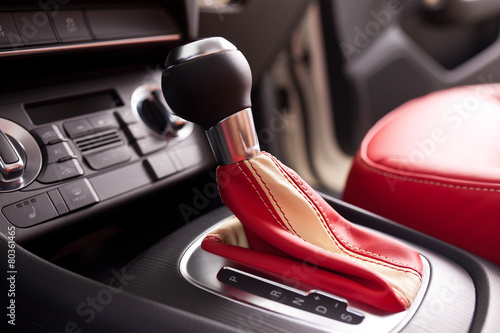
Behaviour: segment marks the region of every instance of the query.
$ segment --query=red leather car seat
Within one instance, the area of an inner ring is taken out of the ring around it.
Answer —
[[[500,264],[500,84],[489,84],[461,87],[435,92],[408,102],[386,115],[367,133],[355,158],[345,188],[343,200],[450,243]]]

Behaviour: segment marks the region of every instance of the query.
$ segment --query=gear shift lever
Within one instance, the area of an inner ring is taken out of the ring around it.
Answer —
[[[217,160],[221,164],[229,164],[249,158],[260,153],[260,149],[252,118],[250,97],[250,93],[252,81],[250,68],[245,58],[235,47],[225,39],[216,37],[197,41],[176,49],[170,53],[167,59],[162,80],[162,88],[168,104],[181,117],[198,124],[205,129]]]
[[[402,311],[409,307],[417,294],[422,280],[423,263],[417,252],[403,244],[350,223],[341,216],[317,193],[294,172],[268,153],[260,152],[251,116],[250,103],[251,74],[248,64],[242,54],[228,41],[217,37],[197,41],[178,48],[171,52],[167,59],[162,79],[162,86],[166,101],[177,115],[201,125],[206,131],[215,155],[220,164],[217,170],[217,180],[221,198],[238,220],[227,223],[222,227],[206,236],[201,246],[206,250],[261,269],[278,274],[285,278],[298,280],[328,292],[349,297],[381,309],[392,312]],[[308,269],[299,274],[293,269],[307,264]]]

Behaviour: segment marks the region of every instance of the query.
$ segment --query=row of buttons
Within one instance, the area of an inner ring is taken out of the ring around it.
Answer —
[[[76,10],[62,11],[49,13],[38,11],[0,12],[0,25],[2,28],[0,31],[0,47],[16,47],[46,44],[58,43],[57,34],[62,42],[71,42],[92,40],[85,23],[82,11]],[[51,28],[53,24],[55,29]]]
[[[131,157],[130,148],[123,143],[120,125],[125,132],[129,141],[140,156],[145,156],[164,149],[168,146],[168,141],[151,135],[146,128],[133,113],[131,109],[123,108],[111,114],[107,113],[85,118],[64,122],[63,127],[69,138],[73,139],[76,146],[82,153],[89,166],[95,170],[99,170],[128,161]],[[66,138],[57,125],[48,125],[31,130],[40,144],[44,157],[44,167],[37,179],[43,183],[51,183],[83,175],[84,169],[69,145]],[[201,153],[183,149],[174,151],[182,165],[174,166],[167,155],[161,154],[150,159],[146,160],[146,164],[155,179],[161,179],[177,171],[195,166],[200,160]]]
[[[43,169],[37,179],[42,183],[52,183],[86,174],[77,156],[73,151],[69,141],[71,139],[90,167],[94,170],[98,170],[129,161],[131,157],[130,147],[125,144],[121,129],[125,132],[129,142],[135,149],[140,156],[145,156],[164,149],[168,146],[168,141],[151,135],[144,125],[129,108],[122,108],[112,113],[104,113],[64,122],[62,126],[67,137],[63,133],[56,124],[43,126],[32,130],[32,134],[37,138],[44,157]],[[159,154],[144,161],[154,180],[162,179],[185,168],[191,168],[200,162],[201,153],[194,146],[192,150],[176,149],[172,156],[168,154]],[[173,163],[174,159],[181,162]]]
[[[217,278],[222,282],[236,288],[261,297],[289,306],[305,311],[349,324],[360,324],[365,317],[360,313],[347,309],[347,301],[318,291],[313,291],[307,294],[296,292],[286,287],[270,281],[255,277],[241,271],[228,267],[224,267],[219,272]]]
[[[167,147],[167,141],[150,135],[143,124],[139,122],[130,109],[122,109],[112,114],[105,114],[64,122],[63,127],[69,138],[73,139],[76,145],[81,151],[86,161],[92,169],[98,170],[128,161],[131,157],[129,147],[123,144],[119,131],[120,123],[126,133],[129,140],[133,145],[139,155],[145,156],[163,149]],[[44,157],[44,166],[37,180],[43,183],[51,183],[83,175],[85,171],[68,143],[66,138],[57,125],[48,125],[31,130],[40,144]],[[174,167],[167,155],[160,155],[147,161],[147,165],[152,172],[155,179],[161,179],[175,172],[184,167]],[[177,155],[181,154],[180,159],[190,168],[194,163],[199,163],[199,154],[185,154],[180,150]],[[94,147],[100,148],[94,151]]]
[[[139,122],[130,109],[121,109],[114,114],[105,114],[69,121],[63,124],[64,130],[82,152],[89,166],[95,170],[99,170],[128,161],[131,157],[129,149],[121,140],[118,120],[122,124],[129,139],[133,144],[139,155],[144,156],[163,149],[167,147],[167,141],[151,136],[147,131],[143,124]],[[33,130],[32,132],[39,142],[44,156],[44,166],[37,180],[43,183],[51,183],[83,175],[85,171],[64,136],[57,125],[47,125]],[[162,178],[171,173],[170,167],[165,169],[164,165],[171,165],[163,158],[155,158],[149,167],[154,170],[155,178]],[[94,152],[91,148],[95,147],[104,148]]]
[[[84,154],[84,156],[91,168],[98,170],[130,160],[130,153],[127,147],[122,145],[121,137],[118,133],[118,123],[112,114],[104,114],[96,116],[67,122],[63,124],[64,129],[70,138],[83,142],[88,144],[82,148],[78,143],[77,146],[83,151],[91,151],[94,147],[101,148],[105,147],[109,149]],[[37,179],[43,183],[50,183],[75,177],[85,174],[83,168],[68,143],[66,138],[56,125],[48,125],[33,130],[32,132],[38,140],[44,156],[44,167]],[[88,136],[96,133],[96,137],[90,137]],[[111,132],[110,129],[116,129]]]
[[[74,139],[77,138],[94,133],[102,132],[109,129],[119,128],[117,121],[111,114],[103,114],[101,115],[95,116],[88,118],[71,121],[64,123],[64,128],[70,138]]]
[[[111,114],[102,114],[97,116],[66,122],[63,125],[66,132],[70,138],[75,139],[75,143],[84,155],[84,157],[92,169],[99,170],[128,161],[131,156],[128,147],[124,146],[118,130],[119,126],[116,118]],[[101,149],[97,152],[91,152],[95,149]],[[101,150],[104,146],[107,150]]]
[[[83,168],[69,145],[65,140],[65,137],[56,125],[50,125],[35,129],[31,132],[37,137],[41,146],[44,159],[44,166],[37,180],[43,183],[51,183],[79,176],[84,174]]]
[[[82,179],[61,187],[4,207],[2,211],[6,218],[14,225],[21,228],[29,227],[63,215],[67,213],[93,204],[99,202],[98,196],[90,183],[87,179]]]
[[[70,137],[75,139],[75,143],[84,155],[84,157],[92,169],[97,170],[103,169],[108,167],[128,161],[131,157],[130,152],[128,147],[124,146],[118,130],[119,125],[115,117],[111,114],[100,115],[68,122],[64,123],[64,128]],[[93,152],[96,148],[101,150],[97,152]],[[107,150],[102,150],[104,146]]]
[[[6,11],[0,12],[0,49],[16,48],[26,46],[75,42],[84,42],[94,40],[102,40],[118,38],[127,38],[158,35],[169,35],[179,33],[174,21],[165,11],[160,8],[111,9],[101,10],[62,10],[45,4],[40,7],[44,10],[32,11],[16,11],[10,12]]]

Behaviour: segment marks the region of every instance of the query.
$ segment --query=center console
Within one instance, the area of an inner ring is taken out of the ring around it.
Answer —
[[[496,267],[448,245],[356,208],[331,197],[325,196],[330,204],[353,222],[393,235],[418,250],[426,262],[426,277],[417,300],[408,310],[392,314],[375,309],[351,300],[328,294],[294,280],[276,276],[208,253],[199,248],[205,234],[232,215],[227,209],[222,208],[211,213],[160,242],[126,267],[127,273],[136,277],[127,288],[133,294],[227,323],[237,331],[276,332],[363,332],[368,330],[375,332],[422,332],[435,330],[445,332],[481,332],[494,331],[496,319],[492,312],[497,306],[493,296],[499,291],[495,274],[499,273]],[[300,262],[295,268],[303,274],[311,274],[311,268]],[[316,295],[322,298],[322,304],[313,302]]]
[[[61,8],[73,16],[73,24],[84,24],[87,33],[70,39],[52,14],[55,8],[42,10],[49,23],[45,30],[54,37],[42,40],[19,38],[17,44],[0,42],[0,56],[9,64],[21,64],[20,72],[29,72],[25,56],[32,56],[36,65],[68,58],[82,64],[81,70],[72,68],[73,78],[64,77],[68,64],[52,69],[41,66],[30,87],[22,79],[14,80],[0,100],[0,156],[3,162],[0,181],[0,253],[5,254],[15,245],[15,271],[8,268],[6,258],[2,258],[2,270],[15,275],[15,330],[21,332],[273,332],[495,332],[500,325],[500,268],[494,264],[454,247],[323,194],[318,193],[333,209],[362,230],[396,240],[417,251],[422,261],[422,283],[411,305],[405,311],[389,312],[360,302],[357,297],[336,294],[304,282],[318,268],[300,259],[290,268],[299,279],[281,276],[263,269],[205,251],[201,246],[205,236],[235,217],[231,211],[217,202],[213,172],[217,162],[231,162],[243,154],[256,155],[258,150],[251,136],[234,135],[231,129],[235,123],[245,129],[249,126],[248,112],[228,126],[209,133],[212,148],[202,128],[176,116],[165,102],[162,93],[160,68],[137,56],[145,49],[162,57],[175,47],[192,38],[194,1],[158,2],[167,18],[168,28],[137,20],[142,35],[132,35],[124,25],[109,26],[135,9],[128,5],[112,14],[114,2],[105,9],[91,0]],[[13,4],[0,8],[0,18],[21,19],[29,13],[32,18],[39,8]],[[124,67],[117,56],[109,61],[100,57],[109,52],[115,56],[125,52],[131,64]],[[201,101],[180,95],[181,102],[198,105]],[[99,73],[95,73],[82,63],[90,59]],[[12,298],[3,292],[1,303],[7,307]],[[229,137],[245,147],[222,144]],[[4,279],[0,285],[3,291],[13,287]],[[174,63],[179,64],[188,60],[178,54]],[[110,13],[116,20],[99,20]],[[47,77],[47,84],[40,84],[39,77]],[[202,116],[201,121],[218,121]]]

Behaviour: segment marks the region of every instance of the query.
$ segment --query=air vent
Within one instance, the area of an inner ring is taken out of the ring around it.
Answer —
[[[80,150],[83,153],[93,152],[99,150],[116,146],[123,144],[123,140],[118,130],[111,130],[107,131],[101,132],[95,134],[76,139],[74,141],[76,145]]]

